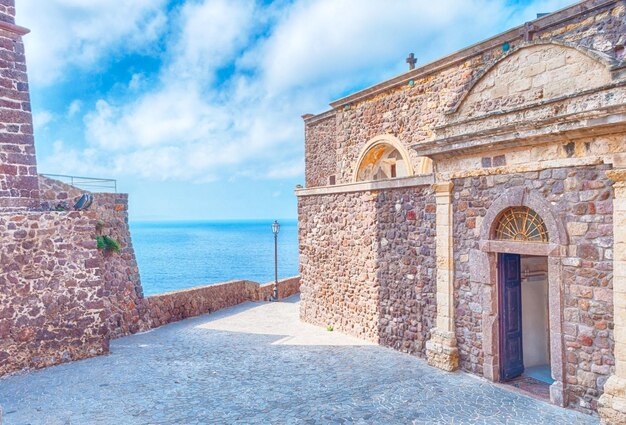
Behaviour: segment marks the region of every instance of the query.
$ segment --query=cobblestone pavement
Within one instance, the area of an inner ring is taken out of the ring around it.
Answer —
[[[0,380],[0,403],[5,409],[5,424],[198,424],[221,423],[273,423],[490,424],[598,424],[597,418],[554,406],[505,389],[464,373],[446,373],[430,367],[423,360],[299,322],[297,297],[277,304],[248,303],[213,314],[169,325],[148,333],[118,339],[111,344],[111,355],[77,362]]]

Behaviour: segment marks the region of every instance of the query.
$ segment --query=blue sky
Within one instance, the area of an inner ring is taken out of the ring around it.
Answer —
[[[118,179],[118,190],[130,193],[131,220],[166,220],[294,218],[298,215],[293,188],[304,181],[304,134],[301,114],[325,112],[330,101],[406,71],[405,56],[412,50],[423,64],[534,18],[537,12],[552,12],[572,3],[568,0],[507,1],[503,0],[376,1],[366,0],[293,0],[289,1],[215,0],[16,0],[17,22],[33,31],[25,39],[40,172]]]

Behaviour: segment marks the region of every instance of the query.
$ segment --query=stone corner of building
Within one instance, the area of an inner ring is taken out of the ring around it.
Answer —
[[[600,416],[602,424],[611,425],[626,424],[626,379],[613,375],[607,381],[604,387],[604,392],[598,401],[598,412]]]
[[[431,366],[447,371],[456,371],[459,367],[459,353],[454,333],[440,330],[434,329],[430,340],[426,342],[426,351],[427,363]]]

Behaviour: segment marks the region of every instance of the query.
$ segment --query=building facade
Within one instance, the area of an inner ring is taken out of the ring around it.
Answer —
[[[298,197],[301,277],[301,318],[426,358],[430,364],[449,371],[459,368],[494,381],[506,381],[532,370],[547,372],[551,402],[589,412],[598,411],[607,423],[626,423],[626,89],[626,1],[588,0],[538,19],[436,61],[331,103],[332,109],[319,115],[305,115],[306,187],[295,190]]]

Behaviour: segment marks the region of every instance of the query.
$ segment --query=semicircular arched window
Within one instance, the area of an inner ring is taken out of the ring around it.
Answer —
[[[505,240],[525,242],[544,243],[548,243],[548,233],[544,222],[538,214],[532,209],[525,207],[513,207],[504,211],[501,215],[496,228],[496,239],[501,240]]]
[[[374,146],[366,152],[359,166],[357,177],[357,181],[361,181],[378,180],[409,176],[410,174],[407,162],[397,148],[389,144],[383,143]]]

